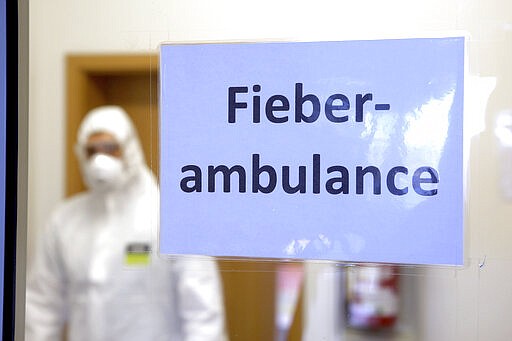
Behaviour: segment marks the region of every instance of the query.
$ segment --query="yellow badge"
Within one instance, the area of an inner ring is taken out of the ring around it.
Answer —
[[[145,243],[132,243],[127,245],[126,249],[125,258],[125,265],[132,266],[146,266],[150,263],[150,259],[151,249],[150,245]]]

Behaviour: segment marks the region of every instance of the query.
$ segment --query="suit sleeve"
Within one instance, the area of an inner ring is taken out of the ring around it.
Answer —
[[[56,226],[50,223],[43,235],[37,248],[35,261],[28,277],[26,296],[26,323],[25,327],[26,341],[54,341],[61,340],[63,329],[67,315],[66,310],[66,281],[61,257],[61,253],[58,242]]]
[[[178,313],[180,317],[183,335],[185,341],[223,341],[227,340],[225,328],[224,304],[220,277],[216,263],[213,259],[206,257],[187,257],[188,258],[180,260],[175,263],[175,275],[178,280],[177,285],[177,296],[179,303]]]

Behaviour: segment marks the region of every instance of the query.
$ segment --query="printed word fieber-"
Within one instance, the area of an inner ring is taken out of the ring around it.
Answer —
[[[181,168],[183,176],[180,182],[180,189],[185,193],[202,192],[216,192],[219,187],[216,181],[222,181],[222,191],[226,193],[232,192],[231,187],[237,186],[238,193],[246,193],[250,183],[252,193],[272,193],[280,186],[286,194],[307,193],[309,187],[313,194],[320,194],[322,186],[327,193],[335,195],[342,194],[349,194],[354,186],[356,194],[364,194],[369,192],[374,195],[380,195],[382,191],[382,177],[385,177],[385,186],[392,195],[401,196],[409,193],[410,186],[418,196],[435,196],[438,192],[439,174],[433,167],[422,166],[410,171],[406,166],[395,166],[383,172],[376,166],[355,166],[354,177],[347,167],[341,165],[321,166],[321,154],[313,154],[311,168],[304,165],[298,167],[293,185],[290,177],[290,166],[284,165],[277,167],[266,164],[260,165],[260,154],[252,154],[250,168],[237,164],[229,167],[225,165],[208,165],[204,172],[199,165],[186,165]],[[291,110],[295,123],[313,123],[319,119],[321,112],[321,101],[315,94],[304,94],[302,83],[295,83],[294,98],[292,102],[295,107],[292,111],[290,101],[286,96],[278,94],[270,96],[266,101],[264,107],[265,116],[270,123],[288,123]],[[257,84],[252,86],[252,101],[243,101],[243,94],[249,94],[249,86],[228,87],[228,124],[236,124],[238,115],[252,111],[252,123],[260,123],[262,102],[260,94],[261,86]],[[324,104],[324,115],[330,122],[341,123],[349,121],[350,99],[345,95],[338,92],[329,96]],[[373,100],[373,93],[355,94],[355,109],[354,122],[364,122],[363,113]],[[379,103],[374,105],[376,111],[390,111],[390,104]],[[304,105],[309,108],[309,113],[304,113]],[[247,110],[250,102],[253,110]],[[203,182],[207,187],[203,190]]]

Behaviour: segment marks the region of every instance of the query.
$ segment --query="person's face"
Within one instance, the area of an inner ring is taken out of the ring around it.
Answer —
[[[85,154],[87,159],[89,159],[96,154],[102,154],[112,156],[118,158],[122,158],[122,152],[121,147],[113,135],[109,133],[105,132],[98,132],[90,135],[87,140],[85,147]]]

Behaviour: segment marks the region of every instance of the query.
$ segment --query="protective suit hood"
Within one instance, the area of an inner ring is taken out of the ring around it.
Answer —
[[[108,133],[114,136],[116,140],[121,146],[122,154],[121,160],[123,165],[122,171],[116,187],[124,188],[128,182],[133,181],[143,172],[148,172],[147,168],[142,150],[137,133],[127,113],[120,106],[103,106],[91,110],[84,118],[79,129],[75,148],[75,152],[79,161],[84,181],[91,191],[97,189],[87,167],[89,161],[86,154],[85,149],[89,136],[96,133]]]

